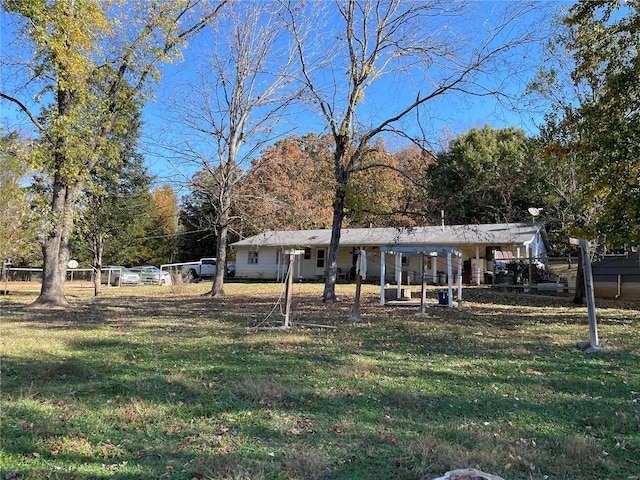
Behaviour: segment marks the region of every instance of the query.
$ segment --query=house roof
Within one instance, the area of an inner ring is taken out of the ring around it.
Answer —
[[[540,233],[547,249],[550,250],[544,226],[540,223],[505,223],[495,224],[435,226],[400,228],[345,228],[341,229],[340,247],[360,247],[390,245],[449,245],[453,246],[476,245],[524,245],[529,243]],[[318,229],[316,230],[300,230],[268,231],[233,243],[231,247],[318,247],[329,246],[331,238],[331,229]]]

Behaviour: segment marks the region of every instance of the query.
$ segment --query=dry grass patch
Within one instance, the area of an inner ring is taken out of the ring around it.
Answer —
[[[232,391],[239,399],[258,405],[273,409],[278,408],[285,408],[290,406],[297,393],[295,389],[287,386],[276,380],[272,380],[264,377],[257,377],[255,378],[247,378],[239,382],[232,387]]]

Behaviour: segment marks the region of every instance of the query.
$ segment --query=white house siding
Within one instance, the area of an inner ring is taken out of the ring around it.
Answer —
[[[509,252],[513,258],[528,259],[530,249],[532,258],[545,258],[549,246],[543,224],[489,224],[483,225],[432,227],[418,227],[407,229],[381,228],[343,228],[337,262],[340,278],[347,276],[353,263],[353,247],[365,247],[368,259],[368,278],[374,282],[380,278],[380,245],[435,245],[456,247],[462,251],[465,263],[465,282],[476,283],[485,281],[485,272],[492,270],[494,251]],[[294,265],[294,277],[305,279],[322,279],[325,271],[316,265],[317,251],[321,249],[328,253],[331,230],[309,230],[305,231],[280,231],[266,232],[232,244],[237,253],[236,278],[274,280],[286,270],[286,256],[283,264],[278,264],[278,252],[292,248],[301,249],[307,247],[310,251],[310,258],[298,257]],[[403,284],[421,282],[421,256],[409,256],[403,266]],[[447,272],[446,258],[430,258],[427,263],[427,281],[435,284],[444,279],[437,272]],[[395,256],[385,255],[385,282],[395,283]],[[249,264],[249,251],[258,252],[258,264]]]
[[[263,279],[267,279],[271,280],[276,279],[278,271],[277,254],[277,249],[272,249],[262,248],[258,250],[246,248],[244,249],[237,249],[236,260],[236,277],[240,278]],[[250,263],[249,257],[251,252],[257,252],[258,256],[257,263]]]
[[[261,247],[258,251],[258,264],[249,264],[249,251],[257,250],[239,246],[236,250],[236,278],[245,279],[254,279],[275,280],[282,277],[286,271],[287,265],[286,255],[283,255],[283,263],[278,266],[278,253],[282,249],[274,247]],[[306,259],[301,255],[294,260],[294,279],[319,280],[323,278],[323,274],[316,268],[316,248],[312,248],[310,258]],[[421,280],[421,256],[408,256],[402,265],[403,277],[403,284],[419,284]],[[446,258],[438,257],[432,257],[427,260],[427,283],[438,283],[442,280],[441,275],[447,271],[447,265]],[[365,249],[367,253],[367,275],[372,281],[380,278],[380,252],[378,247],[370,247]],[[338,260],[339,276],[347,278],[353,262],[352,248],[339,248]],[[385,255],[385,282],[395,283],[395,255]],[[471,261],[471,272],[469,276],[472,283],[476,283],[478,270],[474,250],[473,254],[465,254],[464,258]],[[491,262],[484,259],[484,250],[479,260],[480,283],[484,283],[484,274]],[[506,247],[496,246],[503,251],[508,251]],[[454,282],[458,280],[454,272]],[[512,256],[517,257],[515,250]],[[524,259],[524,250],[521,255]]]

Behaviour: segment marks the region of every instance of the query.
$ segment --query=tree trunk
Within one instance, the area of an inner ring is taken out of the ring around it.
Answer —
[[[224,278],[226,271],[226,253],[231,203],[231,196],[228,185],[225,181],[225,188],[220,197],[220,212],[218,218],[218,224],[217,228],[218,234],[216,253],[217,263],[216,273],[214,279],[211,291],[208,293],[212,296],[224,296]]]
[[[53,187],[52,212],[51,219],[52,223],[51,230],[43,246],[43,253],[44,259],[42,285],[40,295],[33,304],[37,305],[64,306],[69,305],[64,293],[64,288],[67,266],[70,256],[70,241],[73,225],[73,211],[77,194],[77,186],[68,184],[57,173],[54,178]]]
[[[335,199],[333,203],[333,215],[331,239],[328,255],[324,290],[322,298],[322,302],[333,302],[337,300],[335,292],[335,286],[337,275],[337,261],[342,223],[345,215],[344,211],[345,203],[345,189],[343,185],[340,185],[337,190]]]
[[[322,298],[322,302],[334,302],[338,300],[335,293],[335,285],[337,277],[337,260],[341,235],[341,229],[345,214],[345,207],[346,191],[350,176],[350,171],[344,167],[344,160],[350,140],[347,135],[334,135],[334,139],[336,144],[336,149],[334,155],[334,173],[337,185],[334,200],[332,205],[333,209],[332,231],[327,261],[328,263],[326,270],[324,291]]]
[[[101,286],[102,288],[101,276],[102,256],[104,244],[103,238],[94,238],[94,256],[93,263],[94,273],[94,296],[98,296],[102,294]]]
[[[220,226],[218,230],[218,238],[216,251],[217,265],[216,272],[210,294],[212,296],[225,296],[224,287],[224,277],[226,270],[226,251],[228,231],[228,226],[225,221],[225,225]]]

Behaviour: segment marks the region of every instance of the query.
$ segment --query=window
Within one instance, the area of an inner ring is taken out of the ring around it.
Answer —
[[[316,267],[320,269],[325,267],[325,253],[326,253],[324,249],[318,249],[316,253]]]
[[[308,247],[304,249],[304,259],[307,260],[311,259],[311,248],[308,248]]]
[[[258,264],[258,252],[251,252],[251,250],[248,254],[248,263],[251,264]]]

